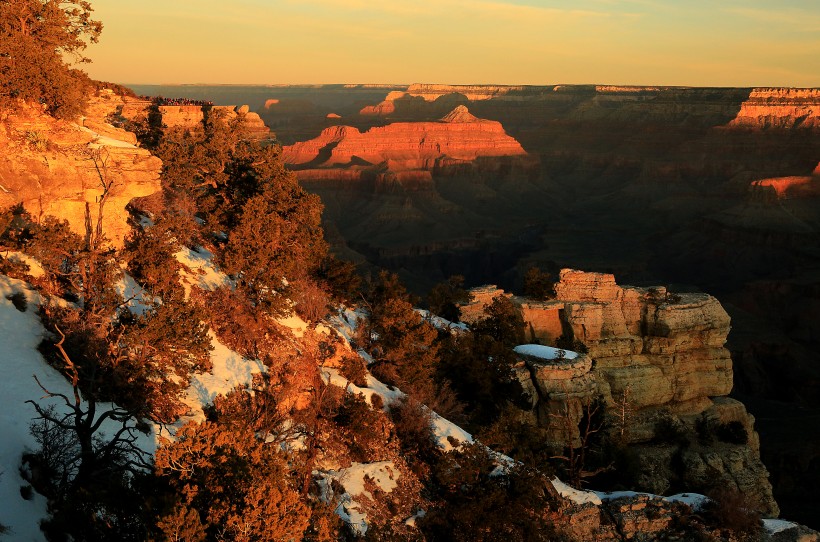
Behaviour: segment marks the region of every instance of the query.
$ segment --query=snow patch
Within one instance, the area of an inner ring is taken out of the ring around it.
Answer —
[[[784,520],[778,519],[763,519],[764,529],[771,535],[785,531],[794,528],[798,527],[798,524]]]
[[[556,348],[548,346],[533,344],[527,344],[523,345],[519,345],[514,348],[514,352],[519,354],[547,360],[566,359],[570,360],[577,358],[579,354],[573,351]]]
[[[218,395],[225,395],[238,386],[251,384],[254,374],[265,372],[267,368],[258,360],[250,360],[233,351],[219,341],[213,331],[209,331],[212,348],[210,356],[213,367],[211,373],[193,374],[190,381],[190,385],[183,400],[191,409],[190,413],[178,422],[179,426],[190,420],[201,422],[205,420],[204,407],[212,403]]]
[[[35,278],[39,278],[45,276],[45,271],[40,262],[28,255],[18,251],[7,251],[2,255],[8,260],[14,262],[19,262],[28,265],[29,269],[28,275]]]
[[[142,315],[151,309],[160,302],[159,298],[151,296],[126,272],[123,272],[122,276],[114,285],[116,291],[125,302],[130,312],[136,315]]]
[[[585,491],[576,489],[566,484],[556,477],[551,480],[554,487],[562,497],[566,498],[579,505],[590,504],[598,506],[602,504],[602,501],[599,495],[591,491]]]
[[[37,349],[46,332],[38,318],[36,306],[41,302],[40,294],[31,290],[25,282],[0,275],[0,375],[0,422],[0,498],[0,522],[11,529],[9,540],[42,541],[44,537],[39,528],[39,521],[47,517],[46,499],[35,492],[30,502],[21,497],[19,488],[29,484],[20,476],[19,469],[22,453],[37,449],[37,443],[29,431],[29,425],[36,416],[34,408],[24,402],[33,400],[44,406],[53,405],[58,412],[66,412],[66,406],[59,400],[43,398],[44,393],[34,379],[35,374],[45,388],[54,393],[72,394],[71,386],[61,374],[46,363]],[[136,444],[147,452],[153,454],[156,448],[156,427],[152,426],[154,434],[140,435]],[[29,307],[24,311],[18,310],[7,297],[17,293],[25,295]],[[110,420],[102,426],[101,435],[114,433],[120,425]],[[98,405],[98,412],[105,411],[107,405]]]
[[[183,266],[181,281],[186,293],[186,299],[189,295],[191,286],[198,286],[201,290],[212,291],[220,287],[231,285],[230,279],[223,273],[219,271],[212,261],[213,255],[204,248],[200,248],[196,251],[186,247],[184,247],[173,255]]]
[[[436,315],[426,310],[416,308],[415,311],[426,321],[439,330],[444,331],[448,331],[452,334],[459,333],[469,330],[468,325],[462,322],[456,323]]]
[[[338,503],[334,512],[359,535],[364,535],[368,527],[366,513],[361,510],[361,505],[354,497],[365,498],[373,502],[374,496],[366,489],[365,479],[369,479],[380,489],[388,494],[397,487],[397,481],[401,475],[392,461],[380,461],[371,463],[354,463],[349,467],[338,470],[313,474],[320,476],[319,484],[321,491],[321,497],[324,502],[331,503],[335,497],[332,488],[332,481],[336,480],[344,489],[344,493],[338,496]]]

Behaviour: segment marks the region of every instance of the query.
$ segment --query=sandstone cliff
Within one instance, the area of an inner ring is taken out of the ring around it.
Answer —
[[[509,156],[522,156],[527,154],[514,138],[507,135],[499,122],[478,119],[469,113],[465,107],[460,106],[437,122],[395,123],[382,127],[374,127],[364,133],[350,126],[336,126],[325,129],[318,138],[283,148],[283,156],[286,163],[293,166],[308,164],[325,167],[330,167],[365,163],[373,165],[388,162],[401,169],[431,169],[443,159],[470,161],[480,157]]]
[[[581,353],[534,346],[517,348],[523,362],[517,373],[529,395],[533,422],[548,428],[557,449],[569,442],[580,445],[578,425],[590,404],[599,399],[605,407],[611,430],[618,430],[635,451],[640,466],[639,489],[661,494],[681,484],[687,489],[704,491],[719,481],[754,497],[768,514],[778,514],[767,472],[760,460],[758,437],[753,428],[754,419],[740,402],[727,397],[732,388],[732,361],[724,345],[730,326],[730,318],[715,298],[706,294],[671,294],[664,288],[638,288],[617,286],[613,275],[564,269],[555,287],[556,299],[545,302],[522,298],[514,299],[526,322],[529,341],[547,344],[572,344]],[[701,432],[732,424],[749,437],[743,442],[725,442],[715,438],[706,446]],[[502,292],[489,286],[475,291],[473,303],[462,310],[467,322],[475,318],[480,307]],[[669,432],[678,435],[670,440]]]
[[[107,117],[124,106],[122,98],[110,93],[103,92],[92,100],[86,117],[76,123],[56,120],[34,107],[26,107],[17,112],[0,112],[0,147],[3,157],[0,161],[0,208],[20,203],[36,218],[52,215],[68,221],[73,231],[83,234],[86,209],[90,212],[92,221],[96,221],[104,182],[109,188],[103,215],[104,234],[113,245],[120,246],[128,230],[126,205],[134,198],[150,195],[160,190],[161,161],[146,150],[136,147],[136,135],[107,124]]]
[[[755,88],[742,104],[740,110],[729,126],[788,129],[795,128],[820,128],[820,110],[817,106],[820,102],[820,89],[764,88]]]

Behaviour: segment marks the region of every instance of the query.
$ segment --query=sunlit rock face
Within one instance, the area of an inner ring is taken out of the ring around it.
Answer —
[[[118,111],[124,104],[122,97],[103,92],[92,99],[86,117],[76,122],[58,121],[31,106],[16,112],[0,111],[0,206],[5,207],[21,203],[32,216],[38,219],[50,215],[69,221],[72,230],[79,234],[85,234],[86,212],[95,225],[101,210],[100,202],[105,194],[102,210],[104,235],[112,245],[119,246],[130,229],[126,207],[132,199],[152,194],[160,190],[161,161],[146,150],[137,147],[135,135],[106,123],[108,116]]]
[[[632,447],[643,470],[636,483],[643,489],[659,493],[669,490],[675,480],[685,480],[693,490],[709,488],[716,477],[754,497],[768,513],[777,512],[767,471],[759,459],[759,439],[753,428],[754,419],[740,402],[727,397],[732,388],[732,361],[725,346],[731,320],[716,298],[702,293],[671,294],[664,287],[642,288],[617,285],[614,275],[563,269],[555,287],[556,299],[543,301],[513,297],[524,318],[529,342],[571,345],[571,351],[541,359],[524,350],[518,376],[531,396],[533,422],[547,428],[556,448],[582,444],[581,423],[596,400],[603,406],[609,431],[617,432]],[[714,438],[708,445],[695,428],[706,419],[712,428],[735,423],[748,437],[745,442],[726,443]],[[492,286],[478,289],[472,303],[462,309],[467,322],[480,318],[479,308],[490,304],[492,296],[505,294]],[[669,428],[673,426],[687,445],[667,441]]]
[[[315,139],[284,147],[283,158],[287,164],[302,172],[299,178],[314,178],[314,170],[345,167],[360,169],[382,165],[391,171],[420,170],[430,171],[436,168],[455,166],[462,162],[469,162],[481,157],[523,157],[527,154],[515,139],[507,135],[499,122],[479,119],[474,116],[463,106],[459,106],[437,122],[400,122],[372,128],[363,132],[352,126],[334,126],[326,129]]]
[[[760,128],[779,128],[783,129],[800,128],[820,128],[820,89],[762,88],[755,88],[742,104],[737,116],[729,125],[734,126]]]

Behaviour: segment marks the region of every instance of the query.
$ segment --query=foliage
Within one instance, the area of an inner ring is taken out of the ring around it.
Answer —
[[[436,504],[418,524],[428,540],[475,541],[545,541],[557,539],[551,514],[558,500],[554,489],[546,477],[519,464],[504,466],[501,471],[487,448],[474,442],[447,453],[435,466],[432,474],[433,486],[436,490]]]
[[[441,342],[441,360],[438,370],[439,378],[450,382],[459,400],[466,405],[471,427],[487,426],[492,424],[509,403],[524,406],[521,386],[512,369],[518,360],[512,350],[513,346],[522,343],[524,327],[523,319],[510,300],[504,297],[497,297],[485,310],[485,317],[471,326],[472,332],[447,336]]]
[[[742,540],[755,540],[762,530],[761,514],[756,503],[746,495],[737,489],[723,485],[708,494],[710,501],[704,505],[703,514],[708,523],[730,531],[740,536]]]
[[[317,276],[327,284],[331,294],[335,299],[343,303],[350,303],[358,299],[361,283],[361,279],[356,272],[356,266],[351,262],[338,259],[332,255],[328,255],[323,260],[317,271]]]
[[[300,499],[286,461],[274,448],[259,441],[251,430],[233,427],[229,430],[211,422],[199,424],[189,423],[178,430],[174,443],[166,442],[156,453],[156,472],[172,492],[175,500],[169,511],[158,518],[158,527],[167,540],[183,531],[197,540],[233,540],[237,541],[298,539],[309,526],[310,510]]]
[[[526,273],[524,279],[523,293],[526,296],[541,300],[554,297],[555,296],[554,285],[551,274],[543,271],[537,267],[530,267]]]
[[[370,285],[367,300],[370,314],[368,320],[359,327],[357,341],[376,361],[369,367],[374,376],[389,384],[397,386],[423,402],[430,402],[437,394],[437,387],[434,381],[439,351],[436,341],[438,335],[435,329],[418,314],[409,300],[409,296],[396,275],[382,270],[377,281]]]
[[[164,300],[177,299],[184,297],[182,287],[179,282],[179,272],[181,265],[173,255],[181,248],[173,232],[173,226],[162,216],[152,225],[148,227],[135,226],[125,241],[124,254],[129,274],[145,289]]]
[[[368,373],[366,365],[363,359],[357,355],[348,355],[343,358],[339,367],[340,374],[353,384],[360,387],[367,387],[367,378]]]
[[[478,434],[478,440],[491,449],[514,459],[536,469],[543,474],[551,474],[553,468],[551,460],[552,450],[549,440],[549,433],[546,428],[541,427],[524,418],[522,410],[508,404],[502,410],[496,420],[482,429]]]
[[[460,275],[455,275],[450,277],[447,281],[436,285],[430,290],[427,300],[430,311],[452,322],[459,322],[461,314],[459,304],[464,304],[470,301],[470,295],[464,288],[464,277]]]
[[[0,3],[0,105],[7,107],[19,99],[27,101],[44,103],[51,114],[63,118],[72,118],[81,113],[85,106],[89,84],[88,78],[83,72],[70,68],[70,64],[87,61],[81,54],[88,44],[96,42],[102,30],[102,23],[91,19],[92,9],[88,1],[40,0],[6,0]]]
[[[431,411],[419,402],[411,397],[406,397],[390,404],[389,414],[394,424],[396,435],[399,440],[401,453],[419,478],[425,478],[429,465],[438,455],[438,448],[433,431]]]
[[[471,328],[474,334],[487,336],[507,348],[512,348],[524,342],[524,331],[526,327],[522,316],[510,299],[504,296],[498,296],[483,310],[486,316],[473,324]]]

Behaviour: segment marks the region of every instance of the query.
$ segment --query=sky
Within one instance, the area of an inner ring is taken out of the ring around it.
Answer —
[[[84,68],[96,79],[129,84],[307,84],[311,83],[574,84],[617,84],[707,86],[820,86],[820,0],[380,0],[92,0],[96,18],[105,24],[100,41],[85,52],[94,62]]]

